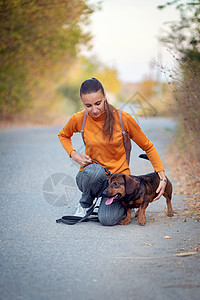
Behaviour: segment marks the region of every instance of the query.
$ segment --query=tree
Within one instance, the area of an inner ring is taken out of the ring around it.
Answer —
[[[43,78],[48,78],[50,84],[52,76],[59,75],[63,70],[68,68],[80,51],[80,45],[86,45],[90,46],[91,35],[83,30],[83,26],[87,25],[90,16],[96,7],[91,8],[87,5],[87,1],[77,0],[52,0],[48,1],[42,0],[38,1],[22,0],[0,0],[0,29],[1,33],[0,42],[0,113],[4,115],[22,111],[28,107],[32,107],[35,94],[40,94],[39,90],[48,90],[48,83]]]
[[[164,5],[159,6],[159,10],[171,5],[176,5],[176,7],[180,13],[180,22],[172,22],[170,25],[170,29],[165,36],[161,38],[161,41],[175,52],[177,63],[177,68],[173,75],[171,75],[175,88],[173,88],[177,104],[177,113],[179,117],[179,131],[177,137],[184,150],[184,157],[188,159],[192,166],[192,173],[197,175],[199,179],[200,166],[198,162],[200,155],[200,148],[199,144],[200,134],[200,86],[200,0],[190,0],[185,1],[176,0],[168,2]]]
[[[183,61],[187,61],[187,59],[193,60],[200,63],[200,0],[186,1],[179,0],[175,0],[162,5],[158,6],[159,9],[163,9],[171,5],[176,5],[176,9],[179,10],[180,16],[180,21],[176,22],[170,22],[169,30],[166,35],[161,37],[161,41],[167,46],[171,49],[175,50]]]

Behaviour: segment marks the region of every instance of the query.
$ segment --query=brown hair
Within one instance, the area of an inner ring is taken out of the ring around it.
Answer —
[[[103,127],[102,129],[104,137],[107,138],[108,136],[109,140],[112,140],[113,136],[114,127],[115,123],[114,111],[115,109],[112,105],[108,103],[107,98],[105,101],[105,115]],[[94,93],[100,91],[101,91],[104,96],[105,96],[105,92],[103,87],[100,81],[95,78],[90,78],[92,79],[85,80],[82,84],[80,90],[80,96],[81,98],[82,94],[87,94]]]

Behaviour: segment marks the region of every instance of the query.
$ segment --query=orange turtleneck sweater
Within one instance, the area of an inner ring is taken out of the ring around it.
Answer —
[[[111,173],[119,173],[130,174],[130,170],[126,160],[126,155],[122,136],[122,132],[119,120],[119,109],[115,109],[114,114],[116,119],[112,141],[106,140],[103,136],[102,130],[104,118],[104,111],[97,119],[88,113],[84,130],[85,152],[91,159],[97,161],[102,167],[106,167]],[[148,139],[134,119],[131,115],[124,111],[122,111],[122,118],[124,127],[130,138],[144,151],[145,151],[156,172],[163,171],[164,169],[159,156],[152,142]],[[85,110],[73,115],[63,129],[59,132],[58,136],[64,148],[67,152],[69,156],[74,149],[71,140],[73,133],[80,132],[82,125],[83,118]]]

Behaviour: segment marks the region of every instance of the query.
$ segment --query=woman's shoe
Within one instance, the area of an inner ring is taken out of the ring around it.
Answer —
[[[74,215],[72,216],[83,217],[86,215],[88,208],[84,208],[79,204],[81,203],[79,203],[76,211]]]

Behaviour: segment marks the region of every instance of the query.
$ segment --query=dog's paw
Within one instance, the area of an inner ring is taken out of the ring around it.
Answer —
[[[168,218],[169,217],[173,217],[174,215],[174,213],[175,212],[171,211],[167,213]]]
[[[147,222],[139,222],[140,227],[141,226],[144,226]]]
[[[139,225],[144,226],[147,222],[146,218],[139,218],[138,221]]]
[[[126,218],[125,219],[121,221],[121,225],[126,225],[130,224],[130,219]]]

